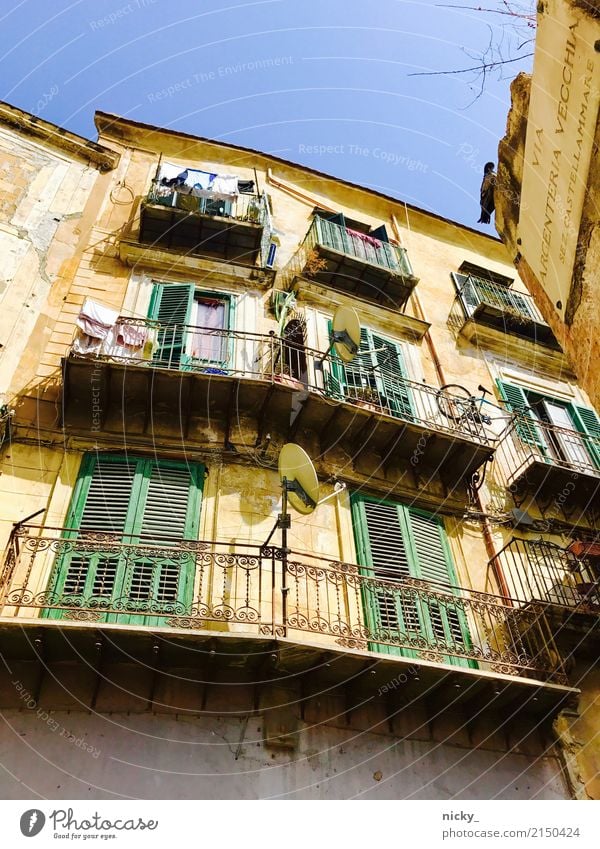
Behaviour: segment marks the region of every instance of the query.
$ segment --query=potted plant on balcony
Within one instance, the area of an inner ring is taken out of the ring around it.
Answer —
[[[315,278],[321,271],[325,271],[327,268],[327,262],[321,257],[315,249],[312,249],[308,254],[304,263],[303,276],[310,279]]]
[[[296,390],[301,390],[304,388],[302,383],[297,379],[288,373],[290,369],[286,366],[279,371],[273,374],[273,378],[274,382],[288,386]]]
[[[381,401],[380,396],[377,390],[370,387],[360,387],[351,390],[351,394],[349,394],[348,400],[355,405],[371,411],[372,412],[381,413]]]

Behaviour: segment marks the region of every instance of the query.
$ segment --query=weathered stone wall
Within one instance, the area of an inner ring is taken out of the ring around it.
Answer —
[[[429,717],[420,706],[400,712],[389,723],[377,704],[344,718],[342,700],[326,697],[313,701],[285,746],[272,744],[268,738],[270,715],[262,708],[251,714],[232,715],[226,711],[199,715],[94,711],[90,714],[53,709],[42,702],[31,710],[4,710],[0,760],[11,768],[0,775],[0,797],[16,799],[38,795],[52,799],[109,799],[113,798],[180,799],[557,799],[570,799],[552,743],[540,731],[512,723],[512,727],[499,730],[503,721],[491,717],[470,722],[458,715]],[[336,721],[334,712],[343,711]]]

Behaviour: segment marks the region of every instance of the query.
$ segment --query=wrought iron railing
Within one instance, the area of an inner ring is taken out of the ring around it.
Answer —
[[[533,323],[548,326],[530,293],[517,292],[506,286],[471,275],[455,274],[459,297],[466,315],[470,315],[481,304],[490,306],[524,323]]]
[[[512,598],[522,604],[541,602],[600,615],[600,578],[590,562],[576,557],[567,549],[544,539],[532,540],[514,538],[506,544],[490,562],[488,567],[497,575],[502,575],[508,592]]]
[[[249,636],[274,635],[326,646],[401,655],[451,666],[463,666],[542,680],[565,682],[562,664],[542,608],[518,607],[515,603],[490,594],[412,578],[383,579],[358,566],[317,555],[265,546],[152,538],[144,539],[69,529],[18,526],[10,540],[0,582],[0,607],[3,616],[52,618],[198,630],[232,630]]]
[[[533,463],[540,462],[572,472],[574,477],[572,487],[567,487],[567,494],[571,488],[575,488],[578,474],[592,475],[600,477],[600,437],[588,434],[572,429],[544,422],[533,416],[523,413],[514,415],[512,423],[505,431],[499,443],[500,453],[508,473],[508,481],[509,485],[526,472]]]
[[[153,320],[122,317],[105,341],[100,341],[94,351],[81,352],[76,342],[69,355],[137,366],[200,373],[208,375],[279,383],[299,392],[309,392],[420,426],[425,429],[460,436],[492,447],[500,436],[476,414],[470,415],[463,398],[402,376],[398,364],[398,356],[392,349],[380,352],[379,365],[368,366],[358,358],[348,365],[332,354],[326,354],[288,341],[273,334],[262,334],[174,324],[161,324]],[[465,415],[449,417],[447,410],[465,409]],[[126,338],[133,339],[138,347],[121,344]]]
[[[377,239],[367,234],[362,234],[316,215],[302,243],[305,256],[318,245],[330,248],[367,263],[385,268],[407,277],[412,276],[413,272],[407,252],[403,247]]]

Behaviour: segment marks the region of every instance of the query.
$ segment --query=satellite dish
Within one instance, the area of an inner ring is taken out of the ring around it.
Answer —
[[[292,443],[287,443],[281,449],[279,456],[279,475],[282,483],[286,488],[288,500],[291,506],[300,513],[306,515],[312,513],[318,503],[319,495],[319,484],[314,466],[309,456],[299,445]]]
[[[342,306],[336,309],[332,320],[333,346],[337,354],[344,362],[348,362],[352,361],[359,349],[361,338],[361,331],[359,318],[357,313],[352,307]]]

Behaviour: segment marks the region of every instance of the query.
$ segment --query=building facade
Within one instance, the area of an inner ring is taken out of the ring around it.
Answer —
[[[97,113],[99,169],[88,162],[89,191],[67,217],[73,229],[64,264],[49,277],[39,313],[9,358],[0,497],[6,550],[2,567],[0,641],[7,664],[1,688],[12,776],[2,780],[6,797],[22,797],[24,785],[50,797],[313,798],[589,798],[597,794],[592,745],[596,686],[593,641],[600,606],[594,527],[600,501],[600,424],[554,336],[516,274],[502,242],[388,197],[260,153]],[[281,542],[279,451],[293,441],[312,457],[320,483],[319,500],[311,514],[292,512],[285,550]],[[339,306],[353,306],[361,325],[360,348],[348,363],[332,345],[332,321]],[[4,296],[13,309],[20,295],[10,284]],[[22,127],[5,129],[24,144]],[[54,141],[39,142],[48,157]]]
[[[496,200],[496,227],[532,296],[572,363],[578,377],[597,407],[600,403],[600,377],[597,366],[600,358],[600,282],[598,272],[600,248],[600,120],[600,88],[598,84],[600,60],[600,4],[595,0],[549,0],[538,5],[536,41],[533,74],[521,74],[513,81],[506,133],[499,146],[498,190]]]

